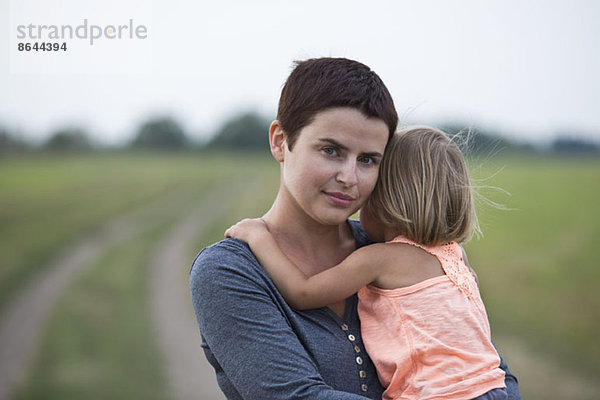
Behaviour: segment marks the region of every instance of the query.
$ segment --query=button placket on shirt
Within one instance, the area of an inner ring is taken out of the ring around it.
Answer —
[[[347,334],[347,338],[350,342],[354,344],[353,348],[356,354],[358,354],[362,351],[356,342],[356,338],[353,334],[349,333],[349,326],[345,323],[341,325],[341,329]],[[363,359],[358,355],[355,360],[358,366],[361,368],[364,362]],[[366,378],[366,371],[363,369],[359,369],[359,376],[362,380]],[[364,382],[361,386],[361,390],[365,393],[368,389],[368,387]]]

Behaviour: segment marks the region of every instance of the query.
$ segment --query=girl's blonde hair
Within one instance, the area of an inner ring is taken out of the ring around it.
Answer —
[[[422,126],[404,128],[394,135],[387,146],[380,169],[379,179],[366,205],[372,215],[411,240],[424,245],[437,245],[452,241],[463,242],[469,239],[473,233],[480,232],[474,205],[473,193],[465,160],[458,146],[438,129]]]

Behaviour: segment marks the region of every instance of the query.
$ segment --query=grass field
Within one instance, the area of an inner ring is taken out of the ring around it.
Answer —
[[[86,156],[14,158],[0,161],[0,266],[0,306],[68,243],[93,230],[109,218],[135,208],[178,187],[184,187],[183,200],[164,212],[153,228],[109,252],[73,284],[53,315],[41,353],[36,360],[29,381],[19,398],[164,398],[164,381],[149,329],[144,285],[145,255],[172,220],[182,216],[216,181],[243,176],[269,176],[250,199],[241,192],[235,207],[217,220],[210,230],[197,240],[198,248],[220,239],[224,228],[242,216],[257,216],[267,210],[276,191],[277,167],[273,160],[229,154],[224,156],[197,154],[178,155],[119,154]],[[600,327],[600,296],[596,295],[600,276],[594,250],[600,237],[600,159],[549,159],[537,158],[496,158],[472,169],[474,178],[493,177],[482,182],[486,185],[499,186],[512,195],[488,190],[483,194],[510,209],[504,211],[482,205],[479,214],[485,236],[466,245],[471,264],[477,271],[494,333],[523,339],[530,348],[551,357],[566,367],[593,376],[600,374],[600,348],[595,337]]]
[[[503,167],[487,184],[499,186],[509,192],[510,196],[488,191],[488,195],[510,209],[500,210],[482,206],[479,213],[485,236],[480,240],[473,240],[466,245],[471,264],[479,271],[482,290],[494,332],[517,335],[541,352],[549,352],[575,368],[579,367],[596,376],[600,373],[600,346],[596,337],[600,323],[600,298],[597,294],[597,286],[600,281],[600,270],[595,250],[600,240],[600,212],[597,208],[600,203],[600,160],[540,159],[507,159],[485,166],[482,171],[474,171],[475,175],[490,176]]]

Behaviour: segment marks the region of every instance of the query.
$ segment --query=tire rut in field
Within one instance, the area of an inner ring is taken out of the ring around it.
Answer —
[[[149,297],[159,348],[161,352],[172,398],[179,400],[195,399],[206,400],[225,399],[218,387],[213,369],[206,360],[201,347],[201,340],[190,296],[188,281],[189,271],[192,261],[189,254],[198,249],[197,244],[192,242],[231,206],[240,193],[252,197],[252,189],[257,187],[256,183],[236,183],[228,182],[216,188],[203,199],[201,204],[170,231],[159,244],[151,259]]]
[[[54,258],[25,284],[7,303],[0,312],[0,400],[11,400],[26,378],[30,365],[38,351],[51,313],[60,297],[76,277],[109,249],[155,225],[157,220],[169,218],[168,210],[170,204],[179,204],[181,199],[186,193],[182,186],[131,212],[111,219],[94,232],[74,242]]]

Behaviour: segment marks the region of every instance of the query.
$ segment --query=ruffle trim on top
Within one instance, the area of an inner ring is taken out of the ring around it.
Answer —
[[[470,299],[474,297],[478,291],[477,283],[473,275],[464,262],[462,255],[462,249],[460,245],[454,241],[440,246],[425,246],[410,240],[405,237],[400,235],[391,240],[389,243],[404,243],[418,247],[437,257],[448,279],[463,293]]]

